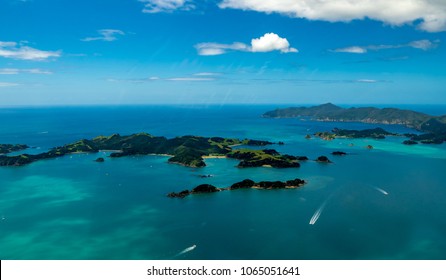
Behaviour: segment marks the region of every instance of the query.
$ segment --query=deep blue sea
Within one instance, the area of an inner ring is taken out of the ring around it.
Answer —
[[[168,163],[165,156],[143,156],[107,159],[102,163],[93,162],[96,158],[107,154],[75,154],[56,159],[40,161],[24,167],[0,167],[0,259],[446,259],[446,145],[402,145],[403,138],[393,136],[383,140],[359,139],[338,139],[331,141],[303,138],[306,134],[330,130],[335,127],[354,129],[370,128],[378,126],[358,123],[328,123],[294,119],[267,119],[259,117],[266,111],[275,109],[278,105],[246,106],[155,106],[0,108],[0,143],[22,143],[33,147],[26,153],[36,153],[81,139],[116,133],[123,135],[140,132],[169,137],[185,135],[233,137],[286,142],[283,146],[270,146],[280,152],[296,155],[305,155],[312,159],[325,154],[335,163],[322,164],[309,160],[297,168],[286,169],[260,168],[236,168],[238,161],[229,159],[207,159],[205,168],[190,168]],[[191,196],[184,199],[169,199],[167,193],[192,188],[199,184],[208,183],[222,188],[247,178],[254,180],[285,180],[300,178],[309,181],[303,188],[280,190],[243,190]],[[406,106],[401,107],[438,115],[446,113],[446,106]],[[402,126],[380,126],[394,132],[414,132]],[[336,157],[329,153],[338,150],[349,152],[348,156]],[[194,245],[195,249],[183,254],[178,253]],[[370,151],[364,147],[370,144],[375,148]],[[206,174],[213,174],[211,178],[199,178]]]

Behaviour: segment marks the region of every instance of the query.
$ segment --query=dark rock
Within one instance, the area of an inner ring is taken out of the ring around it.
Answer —
[[[194,189],[190,192],[195,194],[200,193],[207,193],[218,192],[219,190],[218,188],[212,185],[208,184],[202,184],[198,186],[194,188]]]
[[[248,140],[247,143],[247,145],[252,146],[264,146],[273,144],[272,142],[259,140]]]
[[[291,180],[286,181],[286,186],[287,186],[291,187],[289,186],[298,187],[304,185],[306,182],[304,180],[296,178],[297,179]]]
[[[319,156],[316,161],[318,162],[325,163],[331,163],[331,161],[327,158],[329,157],[323,156]]]
[[[335,151],[330,154],[337,156],[342,156],[347,155],[347,153],[340,151]]]
[[[286,155],[282,155],[281,158],[285,160],[294,161],[299,159],[295,156],[284,154]]]
[[[97,162],[104,162],[105,161],[104,158],[100,157],[95,160]]]
[[[416,141],[410,140],[406,140],[402,142],[404,143],[402,144],[409,145],[414,145],[419,143]]]
[[[259,188],[266,189],[279,189],[287,187],[285,186],[287,185],[283,182],[279,181],[262,181],[256,184]]]
[[[231,190],[238,189],[249,188],[253,187],[255,183],[255,182],[249,179],[246,179],[240,182],[235,183],[228,188]]]
[[[306,161],[310,159],[306,156],[297,156],[297,160],[302,161]]]
[[[184,198],[190,194],[191,193],[187,190],[184,190],[178,193],[173,192],[168,194],[167,196],[171,198]]]

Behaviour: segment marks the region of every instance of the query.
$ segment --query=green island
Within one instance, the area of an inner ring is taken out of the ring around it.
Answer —
[[[298,161],[307,160],[309,158],[302,156],[298,157],[289,155],[283,155],[279,154],[276,150],[272,149],[257,150],[245,149],[238,150],[234,150],[230,152],[226,155],[228,158],[232,158],[240,160],[239,167],[255,167],[264,166],[280,168],[289,167],[299,167],[300,165]]]
[[[228,187],[224,188],[219,188],[209,184],[203,184],[199,185],[191,190],[184,190],[178,193],[172,192],[167,195],[168,197],[175,198],[184,198],[189,195],[194,194],[198,194],[211,193],[229,190],[246,189],[260,189],[264,190],[281,189],[294,189],[303,186],[307,182],[297,178],[296,179],[283,182],[281,181],[262,181],[257,183],[250,179],[246,179],[240,182],[235,183]]]
[[[381,128],[368,129],[360,130],[352,130],[335,128],[330,132],[316,132],[314,135],[324,140],[332,140],[336,138],[364,138],[383,139],[387,136],[401,136],[401,135],[389,132]]]
[[[424,133],[420,134],[407,134],[403,136],[410,137],[410,141],[404,143],[406,144],[415,144],[419,141],[424,144],[440,144],[446,141],[446,116],[433,116],[415,111],[392,108],[384,108],[382,109],[373,107],[347,108],[343,108],[330,103],[309,107],[293,107],[275,110],[264,113],[262,116],[266,118],[310,118],[319,121],[348,122],[358,122],[380,124],[396,124],[415,129]],[[361,138],[368,137],[380,139],[386,136],[392,134],[380,128],[372,130],[365,130],[359,131],[338,129],[334,133],[326,132],[321,132],[316,136],[329,140],[335,137]]]
[[[122,136],[118,134],[114,134],[110,136],[99,136],[89,140],[83,139],[76,142],[59,147],[52,148],[49,151],[34,155],[24,154],[14,156],[0,155],[0,166],[22,166],[40,160],[61,157],[67,154],[78,153],[96,153],[100,151],[113,151],[109,156],[114,158],[127,156],[140,155],[163,155],[170,156],[167,162],[175,163],[191,167],[205,167],[204,157],[226,157],[241,160],[239,167],[248,167],[269,166],[278,168],[295,167],[299,167],[298,159],[305,161],[306,157],[296,157],[289,155],[281,155],[277,151],[270,149],[259,150],[249,149],[233,150],[232,148],[239,145],[252,146],[264,146],[274,144],[268,141],[245,139],[245,140],[216,137],[182,136],[169,139],[162,137],[155,136],[145,133],[139,133],[126,136]],[[96,162],[103,162],[104,158],[98,158]]]
[[[22,144],[0,144],[0,154],[5,154],[9,153],[23,150],[29,148],[29,146]]]

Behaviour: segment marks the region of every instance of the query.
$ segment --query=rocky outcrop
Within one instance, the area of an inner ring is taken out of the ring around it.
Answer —
[[[339,151],[335,151],[330,154],[337,156],[343,156],[348,154],[345,152]]]
[[[402,142],[403,144],[408,145],[414,145],[419,143],[416,141],[410,140],[406,140]]]
[[[324,163],[333,163],[327,158],[329,157],[323,156],[319,156],[316,160],[317,162]]]

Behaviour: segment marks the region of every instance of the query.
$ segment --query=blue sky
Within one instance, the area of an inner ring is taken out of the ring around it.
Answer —
[[[0,8],[0,106],[33,105],[122,104],[221,104],[238,103],[261,104],[267,103],[300,104],[331,102],[345,104],[372,103],[393,104],[415,103],[432,104],[446,104],[446,54],[444,45],[446,41],[446,1],[440,0],[317,1],[313,0],[196,0],[110,0],[106,1],[28,0],[1,0]]]

